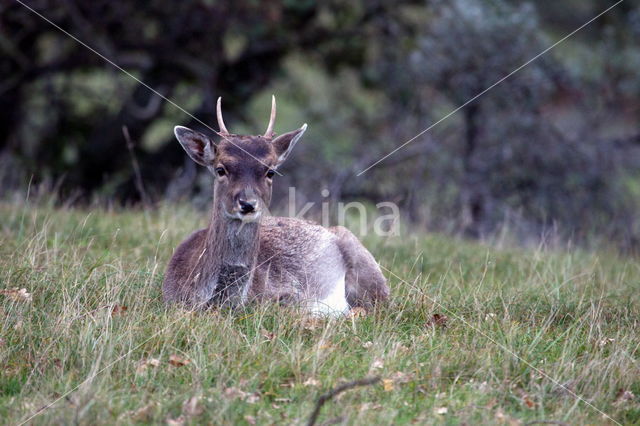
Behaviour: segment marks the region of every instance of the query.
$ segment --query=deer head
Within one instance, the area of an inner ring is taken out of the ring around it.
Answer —
[[[246,223],[259,221],[264,210],[270,205],[272,190],[272,181],[277,169],[286,159],[307,128],[306,124],[298,129],[276,137],[273,130],[276,113],[275,97],[272,97],[272,105],[270,119],[266,132],[260,136],[249,136],[233,134],[228,131],[223,121],[221,109],[221,97],[217,102],[217,117],[219,128],[218,136],[215,140],[203,134],[181,126],[175,126],[174,131],[176,137],[191,159],[197,163],[208,168],[214,174],[214,209],[221,209],[222,216],[227,219]]]

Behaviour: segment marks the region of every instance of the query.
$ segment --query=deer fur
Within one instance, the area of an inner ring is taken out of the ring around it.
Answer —
[[[271,187],[274,172],[285,160],[306,129],[306,124],[299,129],[276,137],[273,131],[275,112],[275,99],[273,99],[271,117],[266,133],[261,136],[243,136],[229,133],[223,122],[219,98],[217,109],[220,139],[216,141],[198,132],[179,126],[174,131],[178,140],[191,158],[211,171],[214,175],[213,204],[208,227],[195,232],[176,249],[166,271],[163,292],[166,303],[179,303],[189,308],[200,309],[222,304],[237,306],[255,300],[272,300],[301,306],[315,314],[342,314],[354,306],[370,307],[388,299],[389,293],[385,278],[374,258],[353,234],[344,227],[325,228],[312,222],[291,218],[265,216],[271,198]]]

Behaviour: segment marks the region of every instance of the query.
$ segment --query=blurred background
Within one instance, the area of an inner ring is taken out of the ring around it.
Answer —
[[[361,171],[610,6],[615,1],[591,0],[538,1],[468,0],[424,1],[349,0],[317,1],[111,0],[76,1],[27,0],[24,2],[215,129],[215,100],[222,95],[226,126],[234,133],[263,133],[268,120],[272,92],[278,99],[277,133],[282,133],[309,122],[309,130],[278,178],[273,204],[283,203],[289,186],[296,186],[297,203],[322,200],[321,189],[329,188],[331,200],[398,203],[408,227],[485,239],[506,232],[523,242],[538,240],[551,232],[559,240],[587,244],[597,241],[630,251],[640,246],[640,78],[640,1],[626,0],[557,47],[359,177]],[[61,204],[111,203],[128,206],[190,201],[205,208],[212,190],[206,172],[187,159],[171,132],[176,123],[212,134],[195,120],[13,0],[2,0],[0,16],[0,189],[4,200],[30,186],[54,194]]]

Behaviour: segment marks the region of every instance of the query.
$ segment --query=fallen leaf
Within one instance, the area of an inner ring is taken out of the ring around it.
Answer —
[[[245,399],[244,397],[244,401],[250,404],[253,404],[259,401],[260,400],[260,396],[256,393],[250,393]]]
[[[318,348],[321,350],[325,350],[332,349],[336,346],[331,343],[332,342],[324,341],[323,343],[318,346]]]
[[[62,361],[58,358],[56,358],[52,360],[54,366],[59,369],[62,369]]]
[[[238,398],[243,400],[248,403],[253,404],[260,400],[259,394],[255,393],[251,393],[245,392],[237,388],[233,387],[225,388],[224,395],[228,398]]]
[[[204,409],[200,403],[200,396],[193,396],[184,402],[182,410],[184,415],[188,417],[193,417],[201,415],[204,411]]]
[[[246,422],[252,425],[256,425],[256,420],[254,416],[249,415],[245,415],[244,418]]]
[[[448,408],[446,407],[438,407],[440,408],[436,408],[435,413],[441,415],[443,415],[448,413]]]
[[[182,366],[188,365],[190,362],[189,360],[174,354],[169,356],[169,364],[170,364],[177,367]]]
[[[360,307],[353,307],[349,312],[348,316],[351,318],[361,318],[366,316],[367,312],[364,308]]]
[[[276,336],[275,333],[267,331],[268,330],[263,329],[261,332],[261,335],[267,339],[268,341],[272,341],[274,340]]]
[[[400,343],[395,343],[393,349],[395,351],[397,351],[405,353],[409,351],[409,348],[404,345]]]
[[[498,402],[497,399],[493,398],[494,399],[490,399],[485,405],[485,406],[487,409],[491,409],[496,406]]]
[[[495,414],[495,417],[498,422],[507,424],[511,426],[518,426],[522,424],[520,420],[513,418],[507,415],[500,409],[498,409]]]
[[[394,381],[391,379],[383,379],[382,382],[384,391],[388,392],[394,390]]]
[[[169,426],[183,426],[185,423],[186,418],[182,415],[180,415],[180,416],[174,419],[167,418],[166,420],[166,424]]]
[[[15,301],[24,302],[32,302],[32,294],[27,292],[26,288],[20,288],[22,289],[15,288],[10,289],[0,289],[0,294],[4,295],[11,299]]]
[[[523,401],[523,402],[529,409],[535,408],[536,405],[534,401],[531,400],[528,396],[524,396]]]
[[[536,403],[530,398],[528,394],[525,390],[520,388],[516,388],[514,391],[521,399],[522,403],[528,408],[531,409],[535,407]]]
[[[612,338],[605,338],[603,339],[602,339],[598,342],[598,346],[602,348],[603,347],[616,341]]]
[[[634,400],[635,396],[632,391],[620,388],[617,393],[616,396],[614,404],[620,404],[629,401]]]
[[[245,392],[235,387],[229,387],[224,390],[224,395],[228,398],[243,398],[247,395],[246,394]]]
[[[478,384],[477,385],[477,389],[482,392],[486,392],[489,388],[489,385],[487,381],[483,381]]]
[[[382,407],[382,405],[376,403],[366,402],[362,404],[361,405],[359,409],[360,412],[366,411],[371,409],[372,410],[380,410]]]
[[[132,420],[139,422],[148,422],[151,420],[153,411],[155,407],[155,403],[152,402],[146,405],[131,413]]]
[[[447,326],[448,320],[448,316],[436,313],[431,316],[431,318],[425,323],[429,327],[437,327],[446,328]]]
[[[140,374],[147,370],[148,367],[158,367],[160,364],[160,360],[154,358],[150,358],[148,359],[144,359],[139,361],[137,366],[136,369],[136,373]]]
[[[410,374],[400,371],[396,371],[391,377],[394,383],[402,384],[411,381],[412,377]]]
[[[317,380],[313,378],[308,378],[304,383],[303,381],[303,385],[309,387],[313,387],[320,386],[321,383]]]
[[[123,315],[127,312],[128,308],[127,306],[119,305],[115,304],[117,305],[114,305],[111,311],[111,316]]]
[[[370,367],[370,370],[378,370],[383,368],[384,367],[384,363],[382,359],[378,357],[376,357],[372,363]]]
[[[576,387],[579,382],[575,379],[571,379],[554,387],[552,393],[558,396],[570,395],[575,392]]]
[[[305,317],[302,322],[303,329],[309,331],[313,331],[321,327],[324,323],[325,322],[321,319],[323,318],[313,317]]]

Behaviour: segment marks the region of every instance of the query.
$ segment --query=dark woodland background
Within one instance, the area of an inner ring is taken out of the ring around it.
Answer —
[[[215,128],[215,100],[222,95],[226,124],[234,133],[262,133],[267,124],[271,93],[276,94],[279,108],[275,131],[282,133],[309,122],[309,130],[276,183],[275,205],[287,195],[287,186],[297,186],[298,201],[321,200],[320,189],[328,187],[334,200],[396,201],[413,227],[476,237],[495,234],[506,228],[523,239],[537,238],[550,230],[568,241],[587,242],[595,238],[627,250],[640,246],[640,75],[640,1],[626,0],[601,18],[360,177],[356,174],[608,7],[614,1],[576,0],[510,1],[494,0],[398,1],[245,1],[24,0],[27,4]],[[194,120],[12,0],[0,0],[0,190],[4,199],[32,184],[56,193],[62,202],[87,204],[107,200],[127,205],[188,198],[204,205],[210,194],[210,180],[186,156],[173,138],[172,127],[178,123],[208,132]],[[133,156],[139,164],[143,187],[136,181]],[[122,126],[127,128],[134,155],[128,150]]]

